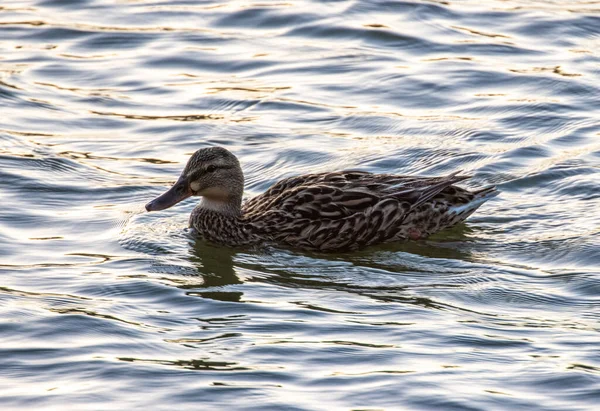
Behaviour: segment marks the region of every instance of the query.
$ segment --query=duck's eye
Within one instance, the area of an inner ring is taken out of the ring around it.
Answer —
[[[215,171],[218,168],[214,165],[209,165],[206,169],[206,171],[210,173]]]

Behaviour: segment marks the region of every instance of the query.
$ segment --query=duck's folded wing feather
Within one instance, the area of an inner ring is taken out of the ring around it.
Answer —
[[[386,197],[391,197],[399,200],[409,202],[411,210],[431,200],[445,189],[450,186],[456,183],[470,178],[470,176],[459,176],[460,171],[451,174],[445,177],[423,179],[416,186],[407,187],[401,190],[386,195]]]
[[[323,186],[338,188],[347,188],[353,185],[361,185],[357,181],[366,177],[372,176],[372,174],[367,172],[349,170],[349,171],[322,173],[309,174],[291,177],[281,180],[273,185],[265,192],[246,201],[243,207],[247,210],[252,210],[256,211],[269,209],[273,201],[283,195],[293,195],[295,189],[300,187]]]
[[[354,189],[350,190],[345,190],[328,185],[320,184],[315,184],[308,186],[293,187],[278,194],[264,197],[259,201],[244,204],[244,215],[248,218],[270,211],[279,211],[286,212],[297,218],[326,219],[342,218],[367,209],[380,201],[381,197],[365,190]]]

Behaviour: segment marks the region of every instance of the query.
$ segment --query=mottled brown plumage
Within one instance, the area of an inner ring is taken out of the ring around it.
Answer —
[[[224,148],[215,147],[199,150],[192,156],[177,183],[166,193],[146,205],[148,211],[164,209],[194,194],[204,198],[190,215],[190,226],[209,241],[230,246],[238,246],[270,243],[317,251],[348,251],[379,243],[424,238],[438,231],[456,224],[469,216],[484,202],[497,194],[493,186],[474,192],[453,185],[470,177],[454,173],[444,177],[423,177],[376,174],[360,171],[347,171],[302,175],[281,180],[266,191],[242,204],[243,174],[236,157]]]

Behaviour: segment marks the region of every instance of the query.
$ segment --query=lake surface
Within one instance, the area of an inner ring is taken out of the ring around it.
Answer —
[[[0,5],[0,408],[76,410],[170,409],[303,410],[592,410],[600,404],[600,2],[547,0],[415,1],[180,1],[162,0],[30,1],[8,0]],[[196,241],[186,227],[193,199],[161,213],[145,213],[143,205],[170,186],[195,149],[222,144],[238,156],[246,174],[246,195],[259,194],[280,178],[305,173],[349,168],[397,174],[440,175],[463,169],[474,176],[465,187],[497,184],[501,192],[463,225],[424,241],[380,246],[349,254],[310,254],[275,248],[230,249]]]

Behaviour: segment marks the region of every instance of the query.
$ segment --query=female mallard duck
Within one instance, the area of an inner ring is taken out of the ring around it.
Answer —
[[[238,160],[232,153],[221,147],[199,149],[191,157],[178,180],[168,191],[146,205],[147,211],[163,210],[191,196],[201,196],[202,200],[191,213],[189,225],[202,237],[210,241],[230,246],[237,246],[270,243],[318,251],[337,251],[352,250],[373,244],[410,239],[417,240],[463,221],[487,200],[498,194],[494,186],[471,192],[452,185],[470,177],[454,174],[433,178],[370,173],[359,171],[345,171],[302,175],[281,180],[264,193],[242,203],[244,177]]]

